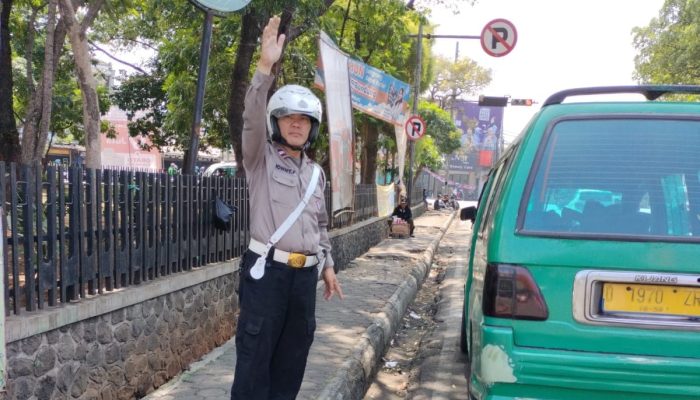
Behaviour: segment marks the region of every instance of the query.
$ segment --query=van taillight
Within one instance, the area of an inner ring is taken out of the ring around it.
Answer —
[[[484,315],[493,317],[532,320],[546,320],[548,316],[548,308],[539,288],[528,270],[521,266],[502,264],[489,264],[486,271],[484,287],[483,311]]]

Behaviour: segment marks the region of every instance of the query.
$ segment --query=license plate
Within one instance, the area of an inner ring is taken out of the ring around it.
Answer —
[[[627,312],[689,317],[700,317],[700,288],[695,287],[677,286],[649,285],[621,283],[603,283],[602,312]]]

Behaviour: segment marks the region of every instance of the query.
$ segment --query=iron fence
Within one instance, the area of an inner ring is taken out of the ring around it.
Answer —
[[[232,177],[170,176],[165,174],[126,170],[94,170],[77,167],[31,167],[0,163],[0,203],[5,211],[4,237],[5,295],[6,313],[19,315],[23,310],[32,311],[77,301],[83,298],[168,276],[172,274],[239,257],[244,252],[249,241],[249,205],[248,192],[244,180]],[[358,185],[355,191],[355,207],[353,212],[342,214],[329,220],[329,229],[340,228],[377,215],[376,188],[372,185]],[[216,197],[238,208],[229,230],[215,229],[213,222]],[[326,202],[330,215],[330,186],[326,192]]]
[[[329,224],[329,229],[337,229],[346,227],[358,222],[374,217],[378,215],[377,202],[377,194],[376,185],[368,184],[355,185],[354,196],[354,205],[353,209],[342,210],[334,214],[332,213],[331,192],[331,187],[327,185],[325,195],[326,209],[330,219]]]

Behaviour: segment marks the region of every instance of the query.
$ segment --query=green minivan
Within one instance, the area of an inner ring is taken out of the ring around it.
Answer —
[[[462,209],[460,217],[474,221],[465,294],[461,347],[468,353],[471,399],[623,399],[646,400],[700,399],[700,103],[690,101],[700,94],[700,86],[663,86],[646,85],[573,89],[557,93],[549,98],[491,170],[476,207]],[[639,93],[648,101],[590,101],[591,96],[617,93]],[[585,102],[570,101],[577,96],[585,96]]]

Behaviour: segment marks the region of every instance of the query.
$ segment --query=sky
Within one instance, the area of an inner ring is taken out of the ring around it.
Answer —
[[[517,31],[517,42],[510,53],[502,57],[493,57],[486,54],[478,39],[435,39],[434,52],[454,60],[456,41],[459,41],[459,54],[475,60],[480,66],[492,70],[492,82],[479,94],[517,98],[530,98],[539,103],[532,106],[508,106],[504,113],[504,136],[506,142],[516,136],[548,96],[560,90],[578,87],[636,84],[633,78],[635,52],[631,29],[648,25],[652,18],[657,17],[664,0],[478,0],[474,6],[463,6],[457,16],[450,11],[433,7],[430,21],[439,25],[434,34],[453,35],[479,35],[486,24],[496,18],[503,18],[512,22]]]

